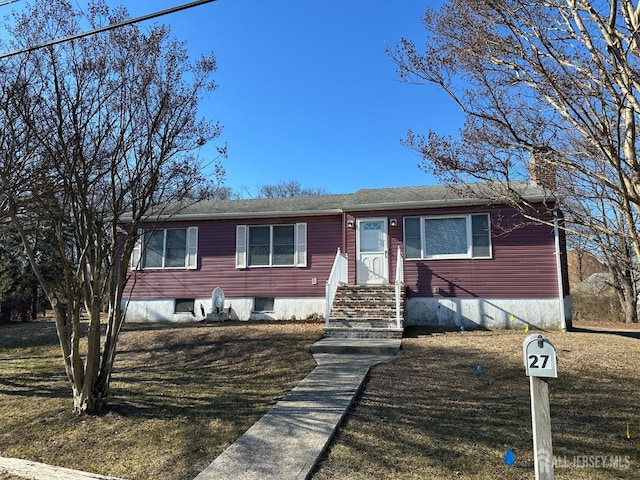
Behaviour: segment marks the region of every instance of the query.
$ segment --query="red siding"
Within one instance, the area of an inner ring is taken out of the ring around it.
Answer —
[[[349,259],[349,282],[356,283],[356,229],[343,229],[343,217],[339,215],[318,217],[276,218],[250,221],[242,220],[222,220],[190,222],[172,222],[171,226],[199,226],[198,251],[198,270],[151,270],[137,272],[133,299],[209,297],[214,287],[222,287],[227,298],[265,296],[288,297],[323,297],[337,248],[341,247]],[[539,298],[557,297],[558,292],[554,232],[552,226],[537,224],[529,225],[509,230],[519,224],[514,209],[484,207],[360,212],[346,215],[344,221],[368,217],[385,217],[398,220],[396,228],[389,225],[389,280],[394,281],[398,245],[403,249],[403,216],[421,216],[466,213],[490,213],[492,222],[492,259],[434,260],[404,260],[404,270],[408,296],[432,297]],[[236,224],[252,225],[307,222],[307,267],[235,268],[235,246]],[[441,289],[437,295],[432,292],[435,287]]]
[[[342,216],[337,215],[321,217],[261,219],[257,220],[223,220],[191,222],[172,222],[170,226],[198,226],[198,270],[149,270],[136,272],[136,278],[133,297],[137,299],[166,298],[201,298],[210,296],[214,287],[221,287],[228,298],[239,297],[271,296],[290,297],[324,297],[326,281],[330,273],[336,253],[342,242]],[[236,225],[241,224],[251,225],[307,222],[307,267],[264,267],[240,269],[235,268],[235,249]],[[318,280],[315,285],[313,279]]]
[[[554,232],[551,226],[539,224],[527,225],[508,231],[519,223],[514,210],[506,208],[451,208],[447,209],[428,209],[411,211],[361,212],[348,215],[350,219],[370,217],[384,217],[397,219],[397,227],[389,227],[389,278],[392,283],[395,279],[396,261],[398,245],[403,249],[403,216],[412,217],[464,213],[490,213],[492,223],[492,259],[430,260],[404,260],[405,281],[408,296],[434,297],[537,298],[557,297],[558,293]],[[349,255],[350,282],[356,282],[356,234],[354,228],[347,231],[347,245],[346,250]],[[433,288],[439,288],[439,293],[434,295]]]

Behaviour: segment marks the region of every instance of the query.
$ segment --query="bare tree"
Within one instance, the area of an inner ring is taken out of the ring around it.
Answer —
[[[315,196],[328,194],[326,190],[321,188],[303,188],[299,182],[294,180],[286,181],[283,180],[277,184],[263,185],[260,189],[257,196],[259,198],[286,198],[302,196]]]
[[[557,179],[545,184],[563,203],[567,231],[588,236],[596,245],[611,271],[625,311],[626,322],[637,321],[635,284],[638,279],[637,264],[640,257],[640,239],[637,221],[640,204],[640,172],[636,126],[640,109],[638,87],[640,9],[630,0],[614,0],[596,3],[584,0],[451,0],[436,11],[429,9],[424,18],[427,36],[424,50],[418,50],[412,41],[405,39],[391,54],[403,79],[409,82],[432,84],[446,92],[464,110],[466,121],[458,140],[429,130],[426,134],[408,133],[405,143],[420,153],[423,159],[422,167],[448,182],[463,182],[471,179],[490,180],[501,189],[500,195],[515,191],[510,187],[515,180],[527,180],[533,158],[536,179],[545,171]],[[517,206],[522,198],[507,195]]]
[[[15,115],[25,132],[21,151],[12,158],[3,152],[2,184],[5,207],[21,237],[30,263],[54,311],[66,371],[72,387],[75,412],[82,413],[98,412],[106,405],[119,334],[124,317],[123,304],[124,289],[131,275],[130,259],[138,238],[138,227],[151,214],[162,213],[161,205],[212,197],[224,172],[217,157],[207,164],[193,153],[220,134],[220,125],[197,118],[197,107],[201,96],[215,88],[210,76],[217,66],[212,55],[190,62],[183,44],[171,38],[166,26],[152,26],[147,33],[132,25],[7,59],[1,68],[8,85],[16,85],[4,99],[3,115]],[[67,1],[53,3],[40,0],[22,13],[16,13],[7,26],[15,47],[76,33],[86,21],[94,28],[104,22],[119,22],[128,16],[124,8],[110,10],[102,0],[90,3],[86,17]],[[59,273],[54,279],[43,274],[25,226],[28,222],[46,219],[52,226]],[[102,311],[107,310],[105,334],[101,334]],[[86,334],[81,319],[84,314],[89,319]],[[11,142],[11,137],[0,133],[1,142]],[[213,172],[205,175],[207,165]]]

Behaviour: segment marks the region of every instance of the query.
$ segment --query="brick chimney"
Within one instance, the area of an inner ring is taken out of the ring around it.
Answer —
[[[553,157],[553,153],[550,151],[537,151],[532,153],[530,162],[528,166],[530,181],[544,188],[551,190],[555,190],[557,186],[557,165]]]

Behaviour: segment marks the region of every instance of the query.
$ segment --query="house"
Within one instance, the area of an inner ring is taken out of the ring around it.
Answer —
[[[224,306],[230,318],[239,320],[325,317],[328,327],[348,329],[356,322],[368,319],[368,329],[379,327],[380,316],[388,317],[387,327],[397,333],[406,325],[427,325],[445,327],[523,328],[527,325],[548,329],[565,329],[570,319],[565,241],[552,212],[554,201],[543,188],[523,182],[520,193],[533,214],[545,219],[546,223],[526,221],[517,209],[484,196],[482,184],[473,184],[465,192],[445,185],[361,190],[351,194],[303,197],[199,202],[166,217],[155,228],[144,232],[132,259],[133,280],[129,283],[127,321],[189,321],[206,319],[213,312],[212,292],[217,286],[224,291]],[[389,300],[388,313],[372,299],[376,295],[386,295]],[[356,311],[344,312],[344,305],[358,304]]]

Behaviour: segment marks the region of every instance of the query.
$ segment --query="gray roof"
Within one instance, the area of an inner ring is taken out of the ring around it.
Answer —
[[[338,211],[351,195],[323,195],[319,196],[305,196],[285,198],[248,199],[199,202],[189,206],[182,212],[191,214],[208,213],[265,213],[280,212],[293,213],[302,211],[317,212],[326,212],[334,210]]]
[[[312,216],[371,210],[381,210],[423,208],[463,205],[479,205],[495,203],[506,203],[507,197],[524,199],[531,202],[554,201],[553,197],[546,191],[537,185],[519,182],[511,184],[508,189],[502,184],[476,183],[456,186],[444,185],[374,189],[363,189],[351,194],[339,194],[282,198],[227,200],[219,201],[204,201],[171,209],[174,213],[165,217],[172,220],[228,218],[272,217],[277,216]]]

